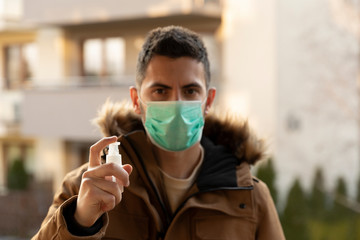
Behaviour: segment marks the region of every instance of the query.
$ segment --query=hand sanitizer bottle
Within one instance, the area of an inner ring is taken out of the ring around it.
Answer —
[[[120,153],[119,155],[119,148],[120,142],[114,142],[116,143],[109,144],[109,149],[108,153],[106,157],[106,163],[108,163],[112,162],[117,164],[122,165],[122,157]],[[113,176],[111,176],[113,182],[116,182],[116,178]],[[123,188],[122,186],[122,190],[123,192]]]

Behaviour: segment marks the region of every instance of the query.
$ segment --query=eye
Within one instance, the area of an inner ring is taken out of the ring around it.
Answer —
[[[185,88],[183,91],[183,96],[185,100],[197,100],[201,98],[201,89],[200,89],[196,87],[188,87],[190,88]]]
[[[165,88],[161,87],[157,87],[153,89],[152,88],[151,95],[151,99],[154,101],[164,101],[168,98],[169,92],[169,90]]]
[[[185,90],[185,94],[189,95],[193,95],[199,92],[197,90],[193,88],[190,88]]]
[[[158,88],[154,90],[154,93],[159,94],[161,95],[166,93],[166,90],[163,88]]]

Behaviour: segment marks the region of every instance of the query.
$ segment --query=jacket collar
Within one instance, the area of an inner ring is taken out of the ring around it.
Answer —
[[[219,189],[252,188],[252,178],[249,165],[247,162],[243,162],[234,156],[232,152],[223,145],[215,145],[211,140],[204,136],[200,142],[204,149],[204,160],[201,167],[200,167],[198,176],[196,180],[196,187],[193,194],[199,191],[204,192]],[[122,144],[121,148],[122,154],[126,154],[127,158],[123,158],[132,161],[127,163],[134,165],[138,173],[147,185],[147,188],[153,190],[154,194],[166,199],[166,194],[160,190],[164,188],[161,173],[158,169],[156,160],[151,147],[151,143],[147,141],[146,135],[145,131],[140,130],[122,136],[120,140]]]
[[[236,165],[238,165],[239,160],[227,149],[222,145],[214,145],[209,138],[203,137],[201,143],[204,149],[204,161],[199,171],[199,174],[196,182],[198,187],[200,191],[208,191],[212,189],[218,188],[231,187],[237,187],[236,169]]]
[[[263,140],[257,138],[253,132],[250,129],[247,122],[235,116],[228,114],[221,113],[223,114],[209,113],[205,119],[205,124],[203,132],[203,136],[209,139],[215,146],[223,146],[227,148],[229,152],[236,156],[238,163],[242,162],[246,162],[249,164],[254,164],[264,156],[264,144]],[[102,106],[97,117],[93,122],[98,125],[105,136],[118,136],[125,135],[137,130],[145,130],[139,115],[134,112],[131,106],[128,102],[118,102],[116,103],[108,101]]]

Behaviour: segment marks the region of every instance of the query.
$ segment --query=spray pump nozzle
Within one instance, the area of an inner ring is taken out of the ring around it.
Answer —
[[[119,150],[118,146],[120,145],[120,142],[117,142],[109,144],[109,150],[108,155],[112,155],[111,156],[115,155],[119,155]]]

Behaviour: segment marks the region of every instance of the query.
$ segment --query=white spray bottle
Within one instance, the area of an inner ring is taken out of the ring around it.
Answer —
[[[119,155],[119,148],[120,142],[114,142],[116,143],[109,144],[109,149],[108,153],[106,157],[106,163],[110,163],[112,162],[120,165],[121,167],[122,163],[122,157],[120,153]],[[111,176],[113,182],[116,182],[116,178],[113,176]],[[123,186],[121,190],[123,191]]]

